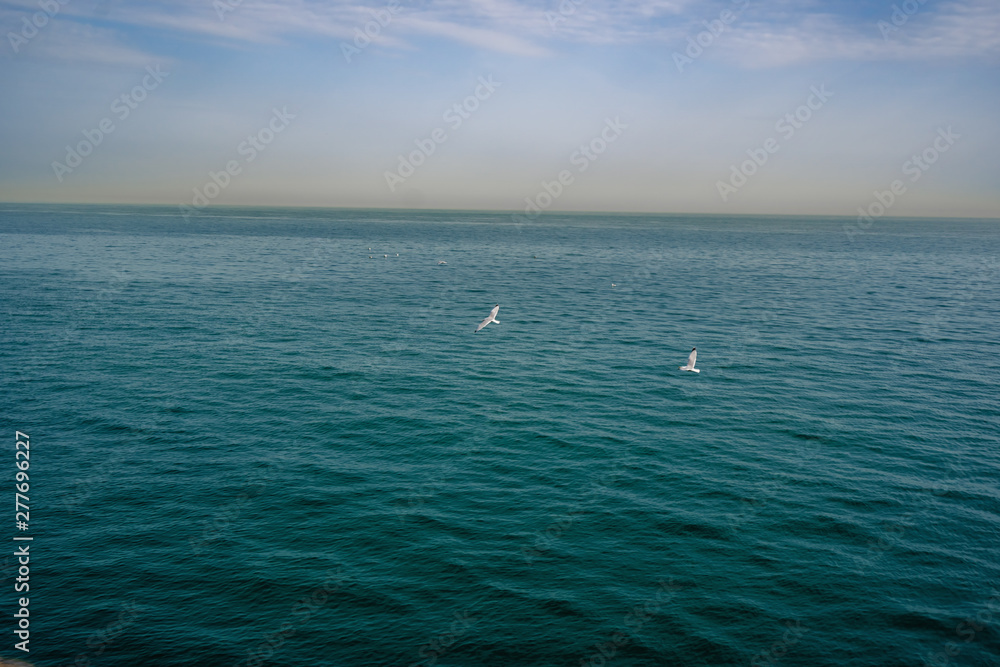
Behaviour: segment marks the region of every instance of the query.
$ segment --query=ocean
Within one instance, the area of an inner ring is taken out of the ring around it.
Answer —
[[[43,667],[329,665],[475,666],[832,665],[1000,665],[1000,302],[1000,222],[956,219],[880,219],[864,230],[847,218],[683,215],[545,214],[530,222],[491,212],[248,208],[213,208],[185,220],[175,207],[0,205],[0,389],[7,492],[27,491],[11,505],[1,655]],[[696,346],[700,374],[678,371]],[[472,332],[496,303],[500,322]]]

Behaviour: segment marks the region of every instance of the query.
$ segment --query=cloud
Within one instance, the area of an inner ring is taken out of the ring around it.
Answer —
[[[887,7],[883,15],[860,22],[853,17],[820,11],[807,13],[747,12],[745,19],[735,23],[730,34],[719,37],[717,52],[719,56],[745,67],[754,68],[780,67],[811,61],[924,61],[955,57],[996,59],[1000,54],[1000,6],[990,0],[978,0],[964,3],[952,2],[932,7],[924,6],[904,22],[897,16],[898,26],[894,24],[892,7]]]
[[[997,57],[1000,53],[1000,5],[993,0],[974,0],[921,4],[915,14],[884,36],[876,21],[892,22],[892,5],[884,7],[884,16],[858,15],[847,5],[830,7],[811,0],[749,0],[747,8],[705,55],[750,68],[781,67],[816,60],[927,60],[952,57]],[[571,44],[644,45],[681,51],[688,38],[705,29],[703,23],[717,18],[722,10],[738,8],[732,1],[656,0],[552,0],[538,4],[522,0],[429,0],[419,3],[397,0],[400,9],[374,41],[388,48],[415,49],[412,40],[431,36],[490,51],[526,57],[546,57]],[[102,0],[95,6],[67,2],[60,12],[81,23],[98,22],[109,49],[83,49],[84,55],[112,62],[130,57],[110,31],[128,32],[129,27],[151,28],[206,38],[221,45],[280,43],[311,35],[340,41],[353,39],[354,31],[372,20],[373,12],[385,12],[388,0],[358,4],[351,0],[184,0],[127,3],[117,0]],[[13,25],[38,7],[27,0],[12,0],[0,18],[0,24]]]
[[[523,56],[540,56],[547,55],[549,51],[517,36],[500,31],[468,26],[444,21],[415,18],[400,19],[408,28],[416,32],[432,35],[447,37],[459,42],[499,52]]]
[[[20,44],[16,55],[10,50],[4,50],[7,57],[28,58],[77,64],[81,63],[125,67],[145,66],[154,61],[164,63],[169,59],[154,56],[144,51],[133,48],[123,43],[117,31],[70,20],[53,20],[25,43]]]

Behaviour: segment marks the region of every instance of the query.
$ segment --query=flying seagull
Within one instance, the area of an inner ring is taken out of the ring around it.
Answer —
[[[477,333],[486,326],[491,323],[500,323],[496,318],[499,308],[499,304],[496,304],[490,313],[478,326],[475,331]]]
[[[695,368],[697,353],[696,348],[692,348],[692,350],[688,358],[686,366],[680,366],[678,370],[687,371],[691,371],[696,373],[700,373],[699,369]]]

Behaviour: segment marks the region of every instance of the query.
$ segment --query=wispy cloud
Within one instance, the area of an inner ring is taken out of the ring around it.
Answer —
[[[996,60],[1000,55],[1000,6],[990,0],[979,0],[965,3],[946,3],[934,8],[926,7],[897,28],[892,22],[892,7],[887,5],[884,16],[860,22],[850,17],[824,12],[787,16],[782,18],[750,16],[747,21],[734,26],[733,34],[720,42],[719,55],[746,66],[755,68],[784,66],[809,61],[832,60],[861,61],[889,60],[896,61],[923,61],[953,57],[979,57]],[[895,28],[884,32],[878,28],[878,20]]]
[[[3,53],[5,58],[27,58],[66,63],[133,67],[146,65],[153,61],[166,62],[165,58],[155,56],[125,43],[118,31],[72,20],[56,17],[25,42],[20,44],[16,53],[4,45]],[[4,30],[5,36],[9,31],[19,35],[20,29]],[[1,24],[6,26],[9,21],[5,21]]]
[[[399,22],[415,32],[431,35],[446,37],[459,42],[489,50],[523,56],[543,56],[549,53],[547,49],[537,46],[529,41],[508,32],[470,26],[446,21],[417,18],[403,19]]]
[[[437,37],[479,49],[528,57],[549,56],[565,44],[661,44],[665,49],[679,48],[691,34],[704,29],[701,22],[715,18],[721,10],[735,7],[732,2],[695,2],[691,0],[552,0],[539,4],[518,0],[430,0],[417,4],[402,2],[391,33],[379,36],[375,42],[390,48],[411,49],[420,38]],[[821,5],[811,0],[787,0],[762,4],[752,2],[711,55],[744,67],[777,67],[815,60],[923,60],[946,57],[997,57],[1000,53],[1000,6],[993,0],[973,0],[925,5],[886,40],[870,13],[862,20],[847,7]],[[352,38],[354,29],[372,20],[372,12],[386,9],[383,1],[361,4],[348,0],[244,0],[221,18],[216,8],[207,0],[177,0],[173,2],[127,3],[105,0],[95,7],[66,4],[62,12],[80,22],[91,20],[108,30],[142,27],[201,36],[223,44],[287,42],[307,34],[339,40]],[[11,25],[36,6],[25,0],[14,0],[2,16],[3,25]],[[889,2],[883,20],[889,21],[893,10]]]

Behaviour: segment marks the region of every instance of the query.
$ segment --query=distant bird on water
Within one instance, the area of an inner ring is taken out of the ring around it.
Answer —
[[[687,371],[691,371],[696,373],[700,373],[699,369],[695,368],[697,353],[696,348],[692,348],[692,350],[688,358],[686,366],[680,366],[678,370]]]
[[[491,311],[489,315],[479,324],[475,331],[477,333],[486,326],[491,323],[500,323],[496,318],[499,308],[499,304],[497,304]]]

